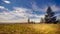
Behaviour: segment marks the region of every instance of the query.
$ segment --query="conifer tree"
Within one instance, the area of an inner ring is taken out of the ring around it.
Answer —
[[[47,12],[46,10],[47,15],[45,15],[45,23],[57,23],[55,13],[53,12],[52,11],[51,7],[48,7]]]

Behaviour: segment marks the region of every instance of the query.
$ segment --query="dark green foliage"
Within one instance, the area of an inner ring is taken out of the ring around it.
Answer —
[[[47,15],[45,15],[45,23],[52,23],[56,24],[57,22],[56,17],[54,11],[53,13],[51,7],[48,7],[47,12],[46,11]]]

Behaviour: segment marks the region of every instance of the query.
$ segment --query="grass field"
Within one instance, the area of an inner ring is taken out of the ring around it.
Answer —
[[[0,34],[60,34],[60,24],[0,24]]]

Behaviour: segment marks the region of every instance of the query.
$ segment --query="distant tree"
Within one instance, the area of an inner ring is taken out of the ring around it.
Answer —
[[[58,19],[58,23],[60,23],[60,19]]]
[[[35,24],[35,22],[34,21],[30,21],[29,17],[28,19],[28,23],[31,24]]]
[[[45,15],[45,23],[57,23],[56,17],[54,11],[53,13],[51,7],[48,7],[47,12],[46,10],[47,15]]]
[[[30,23],[30,19],[28,17],[28,23]]]
[[[44,19],[42,17],[40,23],[44,23]]]
[[[29,22],[32,24],[35,24],[35,22],[33,21]]]

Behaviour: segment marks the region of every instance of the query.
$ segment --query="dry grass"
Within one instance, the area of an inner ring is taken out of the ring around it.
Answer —
[[[0,24],[0,34],[60,34],[60,24]]]

